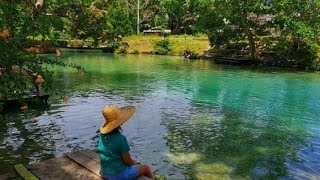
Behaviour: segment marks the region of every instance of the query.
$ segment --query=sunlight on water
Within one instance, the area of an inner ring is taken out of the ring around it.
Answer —
[[[284,179],[288,178],[301,179],[315,179],[320,176],[320,75],[316,73],[288,72],[272,70],[259,71],[236,67],[218,66],[208,61],[189,61],[175,57],[134,55],[130,56],[111,55],[98,52],[64,52],[63,61],[80,64],[86,68],[85,77],[80,77],[77,71],[67,68],[55,68],[57,78],[61,80],[54,87],[61,94],[51,96],[49,108],[32,109],[22,112],[9,112],[3,116],[4,124],[1,129],[0,144],[0,161],[6,163],[0,166],[0,172],[5,172],[16,163],[31,163],[63,155],[64,153],[81,149],[95,149],[97,139],[97,131],[103,121],[101,110],[106,104],[127,105],[135,105],[137,110],[134,116],[123,127],[123,132],[128,138],[132,156],[144,163],[150,164],[156,173],[174,179]],[[71,97],[63,100],[62,96]]]

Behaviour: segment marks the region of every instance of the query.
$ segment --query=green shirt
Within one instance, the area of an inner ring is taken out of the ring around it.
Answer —
[[[130,148],[127,141],[126,137],[119,132],[114,132],[116,133],[106,134],[100,134],[99,138],[98,147],[100,157],[101,171],[105,174],[114,175],[119,173],[123,171],[127,166],[124,162],[122,156],[123,153],[129,152]]]

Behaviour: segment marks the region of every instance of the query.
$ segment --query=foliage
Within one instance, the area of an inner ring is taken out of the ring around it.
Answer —
[[[161,55],[165,55],[169,53],[171,49],[169,40],[168,39],[164,39],[164,40],[159,41],[155,44],[154,49],[154,53],[157,54]]]
[[[146,0],[139,0],[139,30],[149,29],[149,28],[157,26],[161,26],[166,25],[167,18],[160,0],[152,0],[154,1]],[[130,21],[137,23],[137,9],[138,7],[137,0],[127,0],[130,17]],[[137,28],[137,24],[134,24],[134,28]]]
[[[312,0],[281,0],[277,1],[255,0],[235,0],[231,1],[219,0],[168,0],[158,1],[140,0],[139,17],[140,30],[148,29],[157,26],[170,29],[173,34],[191,34],[204,33],[208,36],[211,46],[220,49],[234,43],[245,42],[247,47],[246,52],[256,64],[259,59],[263,59],[261,51],[274,51],[278,55],[273,58],[278,58],[282,65],[291,65],[294,60],[290,57],[298,57],[293,54],[297,51],[293,48],[289,48],[290,44],[303,44],[306,52],[313,53],[319,45],[320,29],[320,2]],[[113,52],[120,46],[112,39],[118,35],[122,36],[135,34],[137,30],[137,9],[138,5],[136,0],[100,0],[46,1],[41,11],[34,11],[33,1],[22,2],[5,0],[1,2],[0,31],[9,29],[11,36],[20,40],[19,45],[25,47],[29,43],[28,39],[49,40],[57,45],[60,39],[65,40],[88,40],[94,42],[89,46],[107,45],[106,51]],[[154,49],[155,40],[151,37],[145,50],[135,46],[131,47],[138,49],[141,53],[153,51],[159,54],[178,54],[191,47],[188,41],[175,43],[170,38],[171,44],[176,45],[170,50],[160,46]],[[301,57],[305,62],[300,66],[312,66],[316,60],[312,54],[307,57]],[[286,50],[291,51],[292,56],[287,56],[282,49],[287,44]],[[128,52],[133,52],[130,46]],[[200,48],[194,50],[199,53]],[[126,48],[121,48],[122,53]]]
[[[284,0],[280,3],[275,3],[272,5],[274,8],[274,26],[275,24],[282,33],[276,38],[277,42],[273,49],[275,52],[278,59],[281,63],[281,65],[292,67],[296,67],[304,69],[316,69],[318,61],[317,56],[319,42],[317,42],[317,38],[320,34],[320,23],[319,19],[320,15],[320,1],[305,1],[301,2],[297,0],[290,1]]]
[[[56,59],[51,59],[46,57],[28,53],[26,50],[29,40],[29,36],[36,36],[40,35],[44,38],[53,30],[60,30],[61,21],[54,18],[55,16],[48,15],[44,13],[35,12],[31,7],[33,7],[30,1],[22,2],[12,1],[1,1],[0,4],[1,9],[0,10],[1,15],[0,22],[0,29],[9,31],[9,36],[0,38],[0,45],[2,53],[0,55],[0,84],[1,82],[0,93],[2,99],[11,98],[17,98],[22,100],[24,96],[30,95],[30,89],[34,81],[32,73],[40,73],[46,81],[43,85],[45,89],[50,89],[53,81],[53,72],[48,71],[47,66],[72,66],[78,69],[82,68],[75,65],[69,65]],[[43,11],[48,10],[44,7]]]
[[[138,49],[134,49],[132,52],[132,54],[140,54],[140,51]]]
[[[197,37],[188,35],[171,35],[166,38],[167,39],[168,39],[171,45],[171,49],[169,53],[169,55],[173,55],[178,56],[182,54],[187,49],[191,50],[197,54],[202,55],[209,47],[209,43],[208,39],[206,35],[201,35]],[[128,51],[132,53],[135,49],[137,50],[142,54],[150,54],[154,53],[154,48],[156,43],[159,41],[163,40],[164,38],[159,36],[139,36],[133,35],[135,36],[128,36],[124,37],[124,41],[128,42],[129,48],[128,46]]]
[[[105,28],[109,29],[109,33],[115,36],[118,35],[123,35],[132,34],[136,31],[134,30],[135,26],[136,25],[132,22],[136,22],[132,19],[132,13],[128,7],[128,2],[123,0],[119,0],[117,1],[110,1],[106,6],[108,10],[108,12],[105,17],[106,17],[106,23]]]
[[[259,50],[272,50],[276,51],[276,56],[272,58],[281,58],[274,61],[282,61],[281,65],[296,66],[303,68],[313,66],[316,60],[316,47],[319,43],[316,41],[319,36],[319,31],[320,23],[319,19],[320,9],[320,3],[317,1],[301,0],[290,0],[270,1],[258,0],[260,1],[248,0],[243,1],[241,0],[229,1],[221,0],[209,1],[203,1],[201,14],[198,23],[200,29],[208,34],[211,45],[219,48],[225,45],[229,45],[231,42],[246,41],[250,50],[251,58],[255,64],[260,56]],[[301,55],[306,52],[306,56]],[[297,61],[297,57],[302,58]],[[265,45],[264,42],[270,42]],[[300,48],[295,48],[296,45]]]
[[[163,5],[168,16],[168,24],[173,34],[182,34],[180,33],[195,34],[196,32],[196,27],[199,15],[200,15],[201,8],[203,3],[201,0],[192,0],[188,1],[186,0],[164,0]]]
[[[116,51],[117,54],[127,54],[128,51],[127,48],[128,50],[127,46],[123,45],[119,46],[119,47]]]
[[[117,49],[119,48],[120,44],[116,41],[113,39],[109,41],[108,42],[105,49],[104,48],[104,52],[110,53],[114,53],[116,50]]]
[[[278,40],[280,41],[275,45],[277,46],[272,47],[273,52],[275,53],[276,65],[280,66],[289,67],[296,67],[302,69],[309,69],[316,70],[317,66],[316,62],[317,56],[317,45],[313,44],[312,42],[308,42],[302,39],[296,40],[292,40],[294,41],[284,38]]]

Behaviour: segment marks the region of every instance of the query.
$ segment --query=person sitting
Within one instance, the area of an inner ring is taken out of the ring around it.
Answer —
[[[43,77],[37,73],[33,73],[32,75],[34,79],[34,82],[32,86],[30,94],[33,95],[39,96],[40,94],[39,85],[43,83],[44,81]]]
[[[99,137],[98,148],[100,160],[100,174],[103,179],[114,180],[130,180],[138,178],[140,176],[146,176],[154,180],[154,176],[152,172],[150,167],[142,164],[135,160],[131,158],[130,153],[129,155],[130,148],[128,144],[127,139],[121,132],[122,131],[121,126],[124,123],[134,114],[135,110],[135,106],[127,106],[119,108],[114,105],[108,105],[103,108],[102,113],[105,119],[105,121],[102,125],[100,129],[100,133]]]

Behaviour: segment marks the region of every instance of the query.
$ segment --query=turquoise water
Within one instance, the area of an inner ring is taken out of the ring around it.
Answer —
[[[199,60],[195,61],[185,60],[175,57],[132,55],[128,56],[110,55],[97,52],[63,52],[62,60],[84,66],[87,72],[83,78],[73,69],[54,68],[60,81],[55,88],[60,90],[60,95],[53,95],[50,99],[51,106],[47,109],[30,109],[26,111],[7,113],[4,118],[5,122],[0,129],[0,163],[0,172],[4,172],[17,163],[32,163],[58,156],[75,150],[96,148],[97,132],[103,120],[101,110],[106,104],[127,105],[136,105],[137,111],[131,120],[123,126],[123,133],[128,137],[132,156],[142,162],[151,165],[155,172],[170,179],[219,179],[223,178],[238,179],[315,179],[320,177],[320,73],[287,72],[274,70],[261,71],[236,67],[218,66],[208,61]],[[70,96],[68,103],[62,100],[61,95]]]

